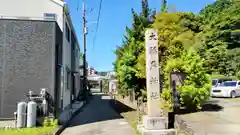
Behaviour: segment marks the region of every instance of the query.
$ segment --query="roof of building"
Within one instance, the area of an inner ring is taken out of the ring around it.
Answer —
[[[61,5],[59,6],[64,6],[65,3],[67,3],[63,1],[65,0],[50,0],[54,2],[56,2],[54,3]]]

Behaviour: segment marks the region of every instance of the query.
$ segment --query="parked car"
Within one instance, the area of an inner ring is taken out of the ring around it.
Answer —
[[[240,81],[226,81],[224,82],[223,82],[216,87],[212,88],[212,89],[211,93],[212,97],[227,97],[234,98],[240,96]]]
[[[212,79],[212,87],[216,87],[223,82],[228,81],[233,81],[233,79],[229,78],[220,78],[218,79]]]

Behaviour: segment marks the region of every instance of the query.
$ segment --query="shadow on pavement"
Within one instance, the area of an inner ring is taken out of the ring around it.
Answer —
[[[206,104],[202,105],[202,109],[199,111],[203,112],[216,112],[220,111],[225,107],[220,106],[219,104],[215,103],[207,102],[209,103],[204,103]],[[177,114],[187,114],[199,112],[198,110],[194,109],[184,108],[185,109],[181,109],[177,110]]]
[[[205,104],[218,104],[219,103],[219,99],[218,101],[215,97],[214,99],[212,99],[206,102]]]
[[[118,113],[120,114],[123,113],[129,112],[136,111],[136,110],[128,106],[117,100],[112,100],[111,103],[112,108]]]
[[[72,127],[87,124],[104,121],[116,119],[122,118],[122,116],[118,113],[112,108],[113,100],[108,97],[110,96],[106,96],[100,93],[96,93],[92,95],[92,100],[90,100],[88,105],[76,116],[74,117],[70,123],[72,123],[67,127]],[[128,111],[128,108],[125,108],[125,111]]]
[[[223,108],[223,107],[217,104],[206,104],[202,106],[202,111],[215,112],[221,111]]]

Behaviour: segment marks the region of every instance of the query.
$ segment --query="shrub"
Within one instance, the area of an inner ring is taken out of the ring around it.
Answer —
[[[179,58],[174,58],[167,61],[167,64],[164,70],[165,74],[166,72],[165,79],[165,89],[161,96],[163,99],[167,100],[167,104],[168,102],[170,109],[172,106],[172,93],[170,87],[170,79],[169,75],[171,71],[175,71],[187,73],[187,76],[183,86],[178,86],[177,89],[179,91],[180,95],[180,101],[182,105],[188,108],[200,110],[198,109],[201,109],[201,103],[202,103],[210,98],[211,81],[210,76],[206,73],[203,67],[203,64],[204,60],[200,58],[200,56],[196,53],[192,51],[184,51]]]
[[[29,128],[17,129],[1,130],[0,128],[0,135],[53,135],[54,133],[57,129],[56,127],[41,127],[37,128]]]
[[[45,118],[43,124],[44,127],[58,127],[58,120],[57,119],[53,120],[55,119],[50,119],[46,117]]]

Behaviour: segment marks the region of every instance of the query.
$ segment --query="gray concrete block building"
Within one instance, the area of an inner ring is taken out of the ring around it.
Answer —
[[[13,0],[3,0],[0,5],[0,118],[12,118],[18,102],[25,99],[28,92],[30,90],[37,94],[39,93],[41,88],[46,88],[54,100],[54,109],[59,112],[74,101],[80,89],[80,76],[79,69],[80,49],[76,34],[68,11],[67,10],[67,4],[60,0],[23,0],[19,1]]]

